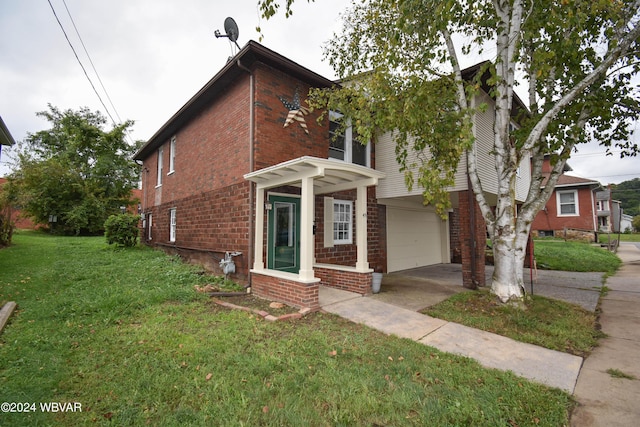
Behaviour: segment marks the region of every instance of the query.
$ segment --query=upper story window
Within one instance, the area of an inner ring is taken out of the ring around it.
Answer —
[[[174,173],[175,171],[175,166],[176,144],[176,138],[174,135],[171,139],[170,144],[170,149],[169,168],[168,175]]]
[[[578,201],[578,195],[576,190],[568,190],[566,191],[557,191],[557,206],[558,216],[579,216]]]
[[[162,147],[158,149],[157,162],[157,186],[161,186],[162,184],[163,170],[163,149]]]
[[[340,121],[344,115],[332,111],[329,113],[330,123],[330,129],[329,131],[330,137],[329,158],[336,159],[351,163],[369,167],[370,163],[370,144],[363,145],[356,138],[352,127],[347,120],[346,126],[341,133],[342,124]]]
[[[610,211],[609,206],[609,201],[607,200],[600,200],[598,201],[597,202],[597,211]]]

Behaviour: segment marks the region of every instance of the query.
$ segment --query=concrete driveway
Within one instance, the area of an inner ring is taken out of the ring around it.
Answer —
[[[436,304],[459,292],[467,291],[462,285],[462,269],[460,264],[439,264],[384,275],[380,293],[371,295],[370,298],[416,311]],[[527,292],[565,301],[579,305],[588,310],[594,312],[597,305],[604,278],[604,273],[584,273],[542,270],[537,270],[524,269],[525,288]],[[486,266],[486,284],[490,286],[494,266]]]

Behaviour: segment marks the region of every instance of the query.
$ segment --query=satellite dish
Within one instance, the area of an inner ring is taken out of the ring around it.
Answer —
[[[239,30],[237,25],[235,21],[232,17],[227,17],[224,22],[224,28],[227,35],[231,41],[235,43],[237,41],[239,34]]]
[[[235,44],[238,49],[241,49],[237,42],[239,34],[239,30],[237,25],[235,21],[232,17],[227,17],[224,22],[224,29],[226,34],[222,35],[218,29],[214,33],[216,38],[225,37]]]

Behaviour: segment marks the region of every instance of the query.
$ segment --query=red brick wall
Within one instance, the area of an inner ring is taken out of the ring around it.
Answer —
[[[144,161],[144,171],[143,184],[146,188],[143,209],[229,186],[244,181],[243,175],[250,171],[249,164],[249,102],[250,96],[249,75],[247,74],[231,85],[217,98],[216,102],[209,105],[175,134],[176,142],[175,172],[169,175],[170,149],[170,138],[163,145],[163,179],[162,186],[157,188],[157,151]]]
[[[294,281],[253,273],[252,276],[252,293],[260,297],[271,300],[279,301],[295,307],[317,309],[319,308],[318,283],[305,284]]]
[[[224,256],[225,252],[241,251],[242,255],[234,258],[236,270],[235,280],[246,281],[248,276],[249,242],[249,217],[250,213],[249,198],[250,185],[247,180],[224,188],[203,193],[157,206],[149,211],[153,214],[152,231],[153,240],[148,243],[181,250],[191,260],[199,263],[219,274],[218,260]],[[169,242],[169,211],[176,207],[176,242]],[[204,251],[210,255],[198,257],[190,254],[192,249]],[[145,241],[148,234],[144,233]]]
[[[323,268],[315,268],[315,276],[321,279],[321,285],[358,293],[363,295],[372,293],[372,273],[361,273]]]
[[[243,251],[243,256],[235,258],[238,273],[233,279],[247,278],[249,267],[250,218],[251,212],[249,203],[250,185],[242,176],[251,170],[249,140],[250,77],[248,73],[232,84],[213,102],[175,134],[176,142],[175,172],[169,175],[170,139],[163,144],[163,184],[157,188],[157,151],[144,161],[142,209],[153,214],[152,239],[151,244],[161,245],[215,269],[217,264],[209,258],[220,257],[227,251]],[[289,109],[281,102],[279,96],[291,102],[297,90],[303,108],[310,88],[306,83],[258,62],[253,68],[255,86],[254,101],[255,124],[254,135],[254,171],[302,156],[328,157],[329,143],[329,124],[327,119],[317,123],[319,112],[310,113],[305,118],[308,134],[297,121],[284,128]],[[368,212],[369,262],[372,267],[385,266],[384,223],[384,209],[376,205],[374,188],[368,190]],[[355,245],[338,245],[330,251],[325,251],[319,238],[322,234],[322,196],[316,199],[317,261],[353,266],[357,258]],[[169,211],[176,207],[177,230],[175,243],[169,243]],[[344,193],[349,200],[355,200],[355,191]],[[203,251],[204,255],[196,255],[197,250]]]
[[[333,264],[354,267],[357,260],[357,252],[355,222],[355,212],[356,190],[321,195],[315,197],[315,223],[316,227],[315,242],[315,255],[317,263]],[[331,247],[324,247],[324,197],[332,197],[337,200],[354,201],[352,219],[353,229],[352,244],[338,244]],[[384,211],[384,206],[376,204],[375,187],[369,187],[367,193],[367,222],[368,260],[370,267],[382,271],[386,266],[385,250],[386,246],[386,218],[381,218],[384,224],[380,225],[380,210]]]
[[[459,232],[463,277],[463,286],[470,288],[475,288],[475,286],[484,286],[486,281],[485,276],[485,258],[486,236],[486,226],[479,207],[474,197],[470,206],[469,190],[459,191],[459,207],[460,217]],[[474,215],[475,230],[471,231],[471,226],[470,215]],[[472,250],[475,254],[475,259],[474,268],[472,268]],[[472,246],[472,233],[474,233],[475,247]]]
[[[461,249],[460,232],[460,209],[455,207],[449,215],[449,226],[450,248],[450,252],[451,262],[459,264],[462,263]]]
[[[302,107],[307,106],[306,101],[310,86],[283,73],[260,64],[255,70],[256,93],[255,98],[256,125],[255,136],[255,170],[259,169],[303,156],[328,157],[329,143],[329,124],[327,119],[318,124],[317,119],[320,112],[314,112],[304,117],[309,134],[305,132],[298,122],[291,123],[288,127],[284,127],[289,110],[284,106],[279,97],[292,101],[297,88]]]
[[[564,228],[573,228],[573,229],[594,231],[594,216],[595,208],[592,203],[595,203],[591,196],[592,192],[588,187],[578,188],[578,204],[579,216],[558,216],[558,208],[556,192],[553,193],[546,205],[546,210],[542,210],[536,215],[531,228],[533,231],[544,230],[553,230],[557,232],[562,232]],[[565,189],[556,189],[556,191],[561,190]]]

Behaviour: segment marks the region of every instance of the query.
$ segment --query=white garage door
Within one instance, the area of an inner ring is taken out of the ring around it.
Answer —
[[[418,210],[405,209],[387,206],[387,259],[389,272],[442,263],[442,250],[441,221],[435,213]]]

